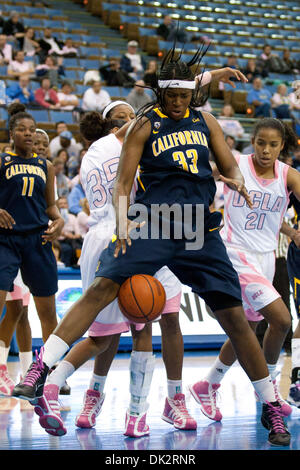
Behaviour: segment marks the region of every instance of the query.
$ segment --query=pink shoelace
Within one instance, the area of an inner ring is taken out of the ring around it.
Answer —
[[[191,417],[186,407],[185,401],[183,400],[175,400],[174,402],[176,406],[177,406],[179,410],[182,415],[188,418],[192,418]]]
[[[84,406],[84,407],[81,413],[83,415],[88,415],[92,410],[93,406],[97,404],[97,398],[92,396],[87,396]]]
[[[23,385],[33,386],[35,382],[40,376],[42,371],[43,371],[44,367],[43,360],[42,362],[44,348],[42,347],[40,350],[40,354],[38,354],[37,350],[35,350],[36,362],[32,363],[32,364],[25,377],[22,384]]]
[[[286,433],[286,429],[284,424],[282,410],[281,412],[281,407],[276,407],[268,403],[269,411],[268,409],[269,418],[272,424],[273,428],[276,433],[280,433],[284,434]]]

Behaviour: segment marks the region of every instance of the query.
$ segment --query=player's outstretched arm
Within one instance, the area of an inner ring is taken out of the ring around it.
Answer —
[[[210,132],[210,145],[214,155],[216,164],[220,174],[220,179],[232,189],[238,191],[245,199],[248,205],[251,209],[252,205],[251,199],[244,184],[244,178],[233,155],[225,141],[223,132],[215,117],[208,113],[204,112],[202,113]]]

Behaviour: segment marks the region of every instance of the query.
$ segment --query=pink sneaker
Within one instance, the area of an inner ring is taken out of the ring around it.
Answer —
[[[197,424],[193,417],[191,417],[186,407],[184,394],[179,393],[174,396],[173,399],[167,397],[165,400],[165,405],[163,413],[161,417],[165,421],[169,423],[174,425],[175,428],[183,430],[194,430],[197,428]]]
[[[149,427],[146,423],[146,412],[142,413],[144,414],[136,415],[130,414],[128,410],[127,410],[126,414],[125,423],[125,431],[124,435],[131,437],[141,437],[149,434]]]
[[[44,391],[43,397],[39,398],[38,399],[34,409],[35,413],[39,416],[39,421],[40,425],[44,428],[47,433],[56,436],[63,436],[67,432],[60,414],[60,408],[58,400],[59,391],[59,387],[54,384],[49,384],[44,386]]]
[[[287,417],[288,416],[292,413],[292,408],[282,397],[280,393],[279,388],[276,382],[276,380],[271,381],[273,382],[275,393],[276,400],[278,401],[281,407],[282,414]]]
[[[12,392],[15,386],[14,382],[13,382],[8,373],[7,367],[5,364],[1,364],[0,367],[0,393],[1,395],[10,396],[12,395]]]
[[[216,421],[221,421],[222,415],[219,409],[216,404],[216,393],[221,384],[211,384],[206,381],[200,381],[188,387],[192,395],[195,399],[200,405],[200,408],[203,414],[209,418]]]
[[[85,392],[83,403],[83,406],[79,414],[76,418],[75,423],[77,427],[84,428],[92,428],[96,423],[96,418],[101,411],[102,405],[104,401],[105,394],[95,390],[89,389]]]

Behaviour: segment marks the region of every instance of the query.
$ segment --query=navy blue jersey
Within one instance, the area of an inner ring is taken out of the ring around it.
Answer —
[[[295,197],[293,193],[291,193],[290,198],[290,202],[289,206],[291,206],[294,208],[296,215],[296,226],[299,226],[300,220],[300,201]]]
[[[163,114],[157,107],[147,114],[151,124],[151,134],[145,145],[140,162],[140,174],[138,178],[138,190],[136,196],[136,202],[147,204],[160,204],[164,203],[171,204],[175,203],[182,204],[204,204],[207,209],[214,199],[216,188],[209,161],[209,145],[210,133],[201,112],[188,108],[185,117],[178,122]]]
[[[12,231],[3,228],[1,232],[7,234],[10,232],[14,233],[25,232],[38,229],[47,226],[49,219],[46,213],[46,207],[45,193],[47,174],[47,161],[33,154],[32,158],[26,159],[22,158],[11,152],[0,154],[0,208],[5,209],[15,220],[15,224]]]

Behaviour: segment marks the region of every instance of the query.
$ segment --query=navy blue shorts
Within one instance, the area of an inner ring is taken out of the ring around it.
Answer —
[[[0,290],[9,291],[13,291],[13,284],[19,269],[21,269],[22,278],[33,296],[47,297],[55,294],[58,289],[58,284],[57,263],[52,248],[52,244],[44,241],[41,237],[45,229],[44,230],[28,234],[7,234],[0,233]]]
[[[293,290],[293,294],[296,311],[299,319],[300,317],[300,249],[296,247],[295,243],[291,242],[289,246],[287,258],[287,265],[289,280]]]
[[[208,293],[225,294],[233,298],[233,306],[242,303],[240,286],[238,277],[227,254],[226,249],[218,230],[205,232],[203,249],[187,251],[185,247],[186,240],[181,239],[156,240],[150,239],[145,240],[141,239],[133,240],[131,247],[127,247],[126,255],[119,254],[118,258],[114,258],[115,242],[111,242],[101,255],[95,276],[108,278],[121,285],[126,279],[135,274],[146,274],[153,275],[162,267],[166,265],[177,276],[181,283],[190,286],[193,291],[205,300],[212,310],[217,310],[212,302],[212,296]]]

